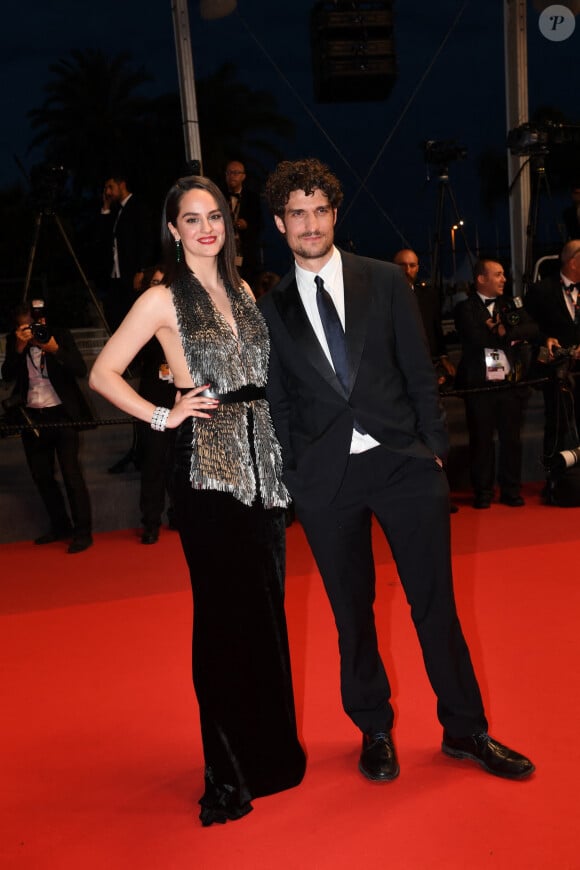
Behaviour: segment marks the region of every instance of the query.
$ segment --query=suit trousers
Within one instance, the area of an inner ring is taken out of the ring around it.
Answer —
[[[524,412],[528,396],[528,388],[517,388],[499,387],[496,389],[465,396],[466,419],[469,436],[469,459],[471,483],[476,496],[489,498],[493,496],[495,480],[495,447],[494,434],[497,430],[499,443],[498,480],[502,496],[513,497],[520,495],[522,456],[521,433]]]
[[[432,458],[418,458],[397,454],[381,446],[361,454],[350,456],[345,476],[337,496],[324,509],[310,510],[297,500],[296,508],[321,574],[337,625],[340,656],[342,701],[345,711],[363,733],[374,733],[391,730],[394,718],[389,681],[378,650],[374,611],[375,575],[371,536],[371,521],[374,513],[390,545],[421,647],[427,674],[437,698],[437,715],[444,728],[454,736],[465,736],[487,728],[480,691],[456,611],[453,588],[450,548],[449,491],[446,475]]]
[[[73,532],[76,536],[91,535],[91,508],[89,495],[82,471],[79,458],[80,444],[79,430],[71,427],[56,428],[40,428],[38,437],[31,431],[25,430],[22,434],[22,441],[28,465],[35,483],[49,516],[52,531],[60,536],[70,532],[71,525],[61,488],[55,476],[55,461],[57,457],[69,503],[72,520]],[[57,423],[69,421],[69,417],[61,406],[42,409],[26,409],[31,419],[34,423]]]

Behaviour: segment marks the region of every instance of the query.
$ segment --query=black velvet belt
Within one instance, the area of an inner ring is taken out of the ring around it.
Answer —
[[[217,393],[210,387],[202,392],[200,395],[218,399],[221,404],[230,404],[244,402],[250,402],[255,400],[264,399],[266,396],[265,388],[250,384],[233,391],[221,394]],[[182,392],[188,392],[191,388],[178,388]]]
[[[231,404],[241,402],[250,402],[255,400],[264,399],[266,395],[265,388],[252,385],[246,385],[240,389],[222,394],[216,394],[221,404]]]

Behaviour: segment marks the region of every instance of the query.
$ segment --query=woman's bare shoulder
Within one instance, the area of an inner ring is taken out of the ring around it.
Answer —
[[[255,301],[255,297],[248,283],[244,280],[242,280],[241,285],[241,289],[254,301]]]

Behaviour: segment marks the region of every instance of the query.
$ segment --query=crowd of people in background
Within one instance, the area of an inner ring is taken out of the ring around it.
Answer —
[[[498,484],[500,502],[512,507],[522,507],[522,429],[530,394],[529,379],[540,379],[545,411],[543,461],[546,471],[545,502],[557,504],[555,468],[562,471],[561,452],[577,448],[580,419],[580,379],[572,377],[580,343],[578,281],[580,274],[579,188],[573,188],[571,205],[562,214],[570,238],[561,251],[561,271],[529,288],[519,309],[505,293],[507,280],[503,264],[492,258],[480,258],[474,265],[472,292],[452,312],[458,346],[451,351],[442,327],[442,299],[439,289],[421,278],[418,253],[405,247],[391,257],[403,272],[419,310],[434,371],[442,396],[449,393],[463,397],[468,438],[468,460],[474,508],[485,509],[492,505]],[[27,462],[49,516],[49,530],[35,539],[38,545],[71,536],[70,552],[80,552],[92,543],[89,498],[79,461],[79,429],[41,429],[38,436],[30,425],[42,418],[93,419],[77,382],[87,371],[69,330],[52,329],[50,340],[43,345],[28,327],[34,319],[29,305],[17,311],[14,332],[9,336],[2,379],[17,382],[13,391],[31,423],[22,435]],[[104,181],[102,202],[95,226],[94,284],[101,307],[100,314],[109,332],[115,332],[140,294],[164,278],[155,233],[127,174],[117,169]],[[109,467],[110,473],[122,473],[134,466],[140,473],[141,542],[148,545],[157,542],[165,513],[170,529],[175,524],[167,471],[172,461],[172,433],[157,433],[137,421],[128,450]],[[260,193],[248,184],[244,161],[235,158],[226,164],[220,186],[231,217],[234,233],[236,267],[258,300],[280,282],[280,275],[263,267],[259,238],[264,225]],[[139,378],[139,394],[170,407],[176,394],[173,376],[157,340],[153,338],[131,364],[131,374]],[[55,476],[55,458],[59,463],[69,504],[68,512]],[[287,522],[293,521],[293,505],[287,510]],[[450,501],[451,514],[459,507]],[[563,356],[559,370],[554,363]]]

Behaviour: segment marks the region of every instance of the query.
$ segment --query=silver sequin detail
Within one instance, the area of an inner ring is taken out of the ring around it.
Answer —
[[[227,393],[248,385],[265,386],[267,375],[269,351],[269,337],[267,327],[259,311],[245,291],[226,286],[238,332],[239,342],[225,319],[215,307],[210,297],[193,274],[189,272],[171,287],[186,362],[194,384],[210,383],[218,393]],[[267,401],[262,399],[246,403],[225,404],[218,407],[211,420],[193,418],[190,480],[193,487],[228,492],[244,504],[251,505],[258,494],[250,448],[248,428],[248,410],[252,414],[254,446],[259,483],[259,493],[265,508],[286,507],[289,502],[288,493],[281,480],[281,450],[275,435]]]

